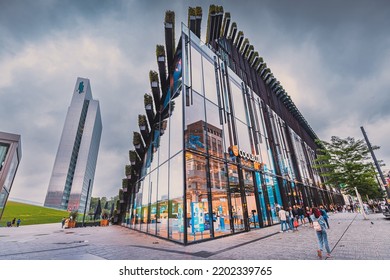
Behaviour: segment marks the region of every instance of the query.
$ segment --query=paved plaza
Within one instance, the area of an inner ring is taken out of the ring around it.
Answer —
[[[118,226],[77,228],[71,229],[61,229],[61,223],[53,224],[25,226],[9,228],[4,227],[0,228],[0,260],[136,260],[188,260],[259,260],[316,260],[317,239],[313,228],[299,226],[298,232],[290,232],[280,233],[280,225],[273,226],[201,243],[184,246]],[[334,260],[390,260],[390,219],[385,219],[382,214],[374,214],[368,215],[368,220],[364,220],[362,214],[350,213],[330,214],[328,237]]]

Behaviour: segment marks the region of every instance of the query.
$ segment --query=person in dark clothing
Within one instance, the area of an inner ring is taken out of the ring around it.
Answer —
[[[12,226],[15,226],[16,218],[13,218],[12,222]]]
[[[292,211],[292,213],[295,219],[296,218],[297,220],[298,216],[298,209],[296,205],[294,205]]]
[[[303,207],[304,206],[299,206],[298,209],[298,216],[301,223],[301,225],[306,226],[305,223],[306,225],[305,217],[305,213]]]
[[[306,207],[306,211],[305,214],[308,219],[310,227],[313,227],[313,222],[311,218],[312,212],[309,207]]]

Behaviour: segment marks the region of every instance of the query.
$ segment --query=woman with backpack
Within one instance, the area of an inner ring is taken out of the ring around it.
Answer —
[[[316,233],[318,241],[318,247],[317,254],[319,259],[322,259],[322,253],[324,248],[324,246],[327,252],[326,259],[331,258],[331,252],[328,241],[327,236],[326,227],[326,223],[322,215],[321,216],[321,211],[317,208],[313,208],[312,210],[312,214],[311,218],[313,222],[313,227]]]

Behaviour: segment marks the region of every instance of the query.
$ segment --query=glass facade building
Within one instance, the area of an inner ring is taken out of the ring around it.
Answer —
[[[330,189],[322,184],[323,180],[313,168],[316,148],[315,135],[303,117],[295,118],[291,112],[278,109],[286,106],[271,89],[272,85],[255,72],[254,66],[246,67],[253,62],[245,46],[237,46],[232,36],[223,36],[227,27],[221,13],[209,12],[207,44],[200,40],[196,22],[189,21],[190,28],[182,23],[180,40],[170,62],[170,38],[169,29],[171,22],[165,22],[168,73],[167,82],[161,78],[164,74],[160,67],[161,95],[155,94],[155,89],[160,90],[160,85],[150,80],[156,111],[151,114],[145,96],[145,106],[149,122],[141,128],[142,144],[130,152],[131,165],[123,182],[123,188],[120,192],[121,200],[122,224],[130,228],[185,244],[206,240],[272,225],[279,222],[277,212],[281,206],[288,207],[294,205],[312,206],[322,204],[327,205],[343,199],[338,191]],[[210,34],[219,21],[224,23],[220,36]],[[157,55],[158,63],[165,61],[165,56]]]
[[[21,148],[21,136],[19,135],[2,132],[0,132],[0,221],[4,211],[12,186],[22,155]]]
[[[77,210],[82,213],[86,206],[88,209],[93,186],[96,165],[102,130],[102,124],[100,112],[99,101],[93,99],[89,79],[78,78],[76,83],[71,102],[67,114],[52,172],[47,193],[44,204],[45,207],[48,207],[73,211]]]

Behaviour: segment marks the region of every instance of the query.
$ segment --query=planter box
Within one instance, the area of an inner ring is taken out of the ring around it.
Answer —
[[[76,221],[68,221],[67,223],[66,221],[64,227],[67,228],[75,228],[76,226]]]

